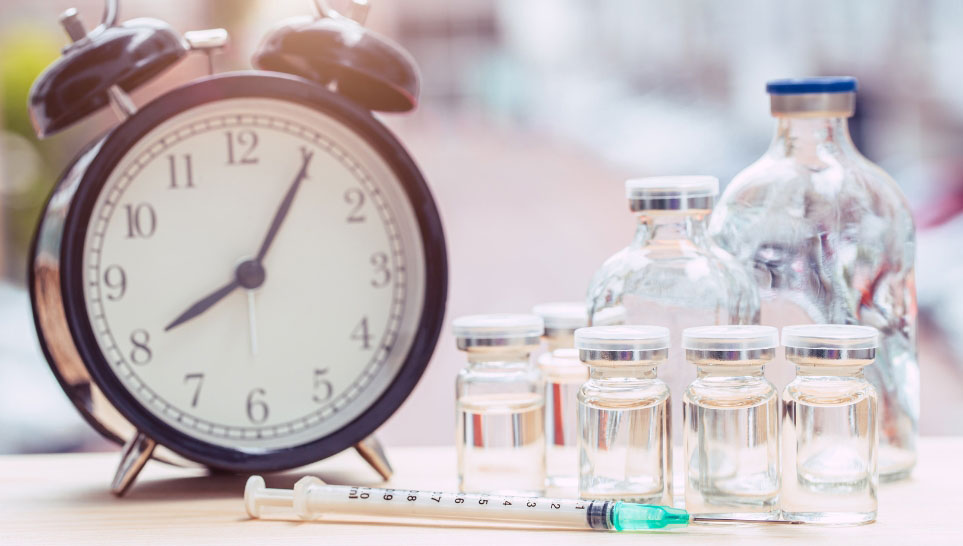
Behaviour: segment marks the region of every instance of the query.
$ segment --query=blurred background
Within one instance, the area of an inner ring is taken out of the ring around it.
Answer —
[[[773,130],[764,85],[769,78],[848,74],[860,78],[857,112],[851,126],[858,148],[898,179],[917,217],[922,397],[922,435],[963,434],[963,285],[963,172],[963,3],[958,1],[760,0],[606,0],[407,0],[399,2],[373,0],[368,26],[398,41],[412,53],[422,69],[423,92],[417,112],[382,116],[421,166],[438,202],[448,236],[451,278],[447,325],[428,371],[414,393],[379,434],[388,445],[450,444],[454,425],[454,376],[465,363],[450,334],[450,318],[471,312],[526,311],[539,301],[580,300],[597,265],[631,240],[634,222],[624,200],[623,180],[632,175],[713,174],[725,182],[764,152]],[[25,287],[26,252],[43,201],[66,163],[85,144],[116,122],[109,109],[47,140],[35,138],[25,106],[31,82],[68,41],[56,21],[61,10],[76,6],[90,27],[98,21],[103,7],[99,0],[4,0],[0,5],[0,411],[0,453],[110,449],[79,417],[58,387],[38,348]],[[265,31],[284,17],[314,13],[311,0],[121,0],[121,19],[143,16],[162,18],[179,31],[216,27],[229,29],[232,44],[215,62],[219,71],[250,68],[249,58]],[[206,59],[193,56],[132,95],[139,104],[206,73]]]

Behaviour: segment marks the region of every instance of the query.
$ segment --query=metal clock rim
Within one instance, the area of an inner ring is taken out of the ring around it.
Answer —
[[[211,467],[235,471],[267,471],[291,468],[319,460],[352,446],[371,434],[401,406],[424,373],[440,334],[447,297],[447,255],[441,221],[427,185],[414,162],[397,139],[366,110],[318,85],[290,75],[267,72],[234,72],[210,77],[184,85],[157,98],[111,132],[104,141],[99,154],[84,173],[66,218],[61,253],[61,288],[68,327],[92,378],[112,405],[139,430],[178,454]],[[99,350],[87,314],[81,271],[88,222],[96,198],[110,173],[130,147],[161,121],[186,109],[222,99],[253,97],[275,98],[295,102],[333,117],[365,140],[386,162],[397,177],[414,210],[424,250],[426,288],[415,337],[395,379],[367,410],[336,431],[316,440],[294,447],[268,451],[244,451],[216,445],[192,437],[163,422],[134,398],[113,373]]]

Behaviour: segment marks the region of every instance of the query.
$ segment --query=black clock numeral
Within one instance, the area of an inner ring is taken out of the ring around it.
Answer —
[[[193,178],[192,159],[190,154],[184,154],[182,157],[184,179],[182,185],[178,171],[177,158],[172,154],[167,156],[169,166],[170,182],[169,189],[176,189],[181,187],[190,188],[194,188]]]
[[[226,131],[225,135],[227,140],[227,152],[228,156],[227,161],[227,165],[244,165],[257,164],[260,160],[256,157],[251,156],[258,144],[258,134],[252,130],[241,130],[236,133],[233,131]],[[238,148],[246,147],[237,158],[235,154],[235,142]]]
[[[149,346],[150,337],[148,332],[143,329],[133,330],[130,336],[130,341],[133,346],[129,355],[131,361],[135,364],[144,365],[150,362],[152,357],[152,352]]]
[[[191,403],[191,407],[194,408],[196,407],[199,399],[199,394],[200,394],[204,379],[204,373],[191,373],[184,376],[184,383],[186,384],[192,381],[196,381],[195,389],[193,395]]]
[[[363,349],[370,349],[371,336],[370,335],[367,317],[364,317],[352,332],[351,337],[352,340],[361,341]]]
[[[375,276],[371,281],[371,285],[376,288],[380,288],[388,285],[391,279],[391,272],[388,267],[389,261],[387,254],[383,252],[377,252],[371,256],[370,263],[375,269]]]
[[[363,191],[357,188],[351,188],[345,191],[344,198],[346,203],[353,206],[346,219],[347,223],[358,223],[366,221],[366,216],[360,212],[365,202],[365,195]]]
[[[257,424],[265,422],[269,414],[269,408],[266,402],[262,399],[255,399],[255,396],[261,397],[265,396],[266,392],[263,388],[254,388],[249,394],[247,398],[247,416],[250,421]]]
[[[314,389],[313,400],[317,403],[322,403],[330,399],[334,390],[333,385],[330,380],[326,379],[325,376],[328,372],[328,368],[314,369]],[[318,394],[320,390],[322,394]]]
[[[125,271],[120,265],[111,265],[105,269],[103,277],[103,282],[106,287],[114,291],[113,293],[108,293],[106,296],[107,300],[118,301],[125,295],[127,283]]]
[[[136,238],[149,238],[156,232],[157,220],[156,214],[152,206],[146,202],[134,205],[130,204],[124,205],[126,213],[127,225],[127,238],[131,239]]]

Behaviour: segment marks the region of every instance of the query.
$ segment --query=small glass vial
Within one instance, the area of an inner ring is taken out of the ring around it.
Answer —
[[[535,315],[496,314],[467,316],[456,319],[452,324],[458,348],[467,353],[468,366],[459,372],[456,383],[456,444],[458,459],[459,491],[513,495],[540,495],[544,493],[545,476],[544,405],[544,383],[540,372],[530,361],[530,354],[538,348],[543,329],[543,321]]]
[[[574,494],[577,489],[578,477],[577,428],[577,395],[581,386],[589,377],[588,371],[579,359],[577,349],[571,348],[559,348],[540,356],[538,363],[545,380],[545,427],[546,449],[546,487],[554,489],[553,494],[558,495]]]
[[[553,489],[553,494],[574,493],[577,488],[578,467],[576,414],[578,389],[588,378],[588,369],[578,360],[578,352],[574,348],[574,333],[577,329],[588,325],[587,311],[584,303],[572,302],[556,302],[537,305],[532,309],[533,314],[543,318],[545,329],[543,337],[547,351],[538,357],[538,363],[545,381],[546,486]]]
[[[877,510],[879,422],[877,392],[862,371],[875,360],[879,332],[873,327],[849,325],[803,325],[783,328],[783,342],[788,360],[796,364],[796,378],[786,386],[783,396],[781,508],[785,519],[824,523],[866,523],[875,521]]]
[[[667,359],[670,333],[667,328],[654,326],[599,326],[576,330],[575,343],[581,361],[589,367],[591,378],[580,388],[578,396],[579,496],[585,499],[621,500],[649,504],[672,506],[672,462],[670,399],[669,387],[657,377],[657,367]]]
[[[711,326],[685,329],[682,335],[682,344],[687,360],[697,367],[697,376],[683,394],[685,506],[690,513],[742,519],[777,519],[779,510],[780,466],[778,427],[778,394],[776,389],[763,375],[763,366],[773,359],[778,342],[778,329],[768,326]]]

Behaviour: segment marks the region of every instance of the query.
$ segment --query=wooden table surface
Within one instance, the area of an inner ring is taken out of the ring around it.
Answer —
[[[875,524],[851,527],[785,526],[694,526],[676,531],[645,534],[487,528],[483,526],[325,523],[278,519],[249,520],[241,502],[245,476],[206,475],[203,471],[177,468],[151,461],[125,499],[114,498],[107,490],[118,457],[115,453],[15,456],[0,457],[0,544],[60,543],[83,544],[264,544],[270,541],[283,546],[290,544],[429,544],[466,546],[476,544],[562,544],[631,543],[654,540],[667,544],[714,544],[737,541],[744,545],[788,542],[859,545],[864,544],[963,544],[963,535],[956,523],[963,523],[963,479],[958,465],[963,459],[963,438],[925,438],[921,441],[919,464],[911,480],[881,486],[879,518]],[[388,454],[397,472],[390,485],[400,488],[455,490],[455,458],[453,448],[394,448]],[[290,487],[303,473],[313,473],[330,483],[378,486],[375,474],[351,451],[296,472],[266,476],[268,487]]]

